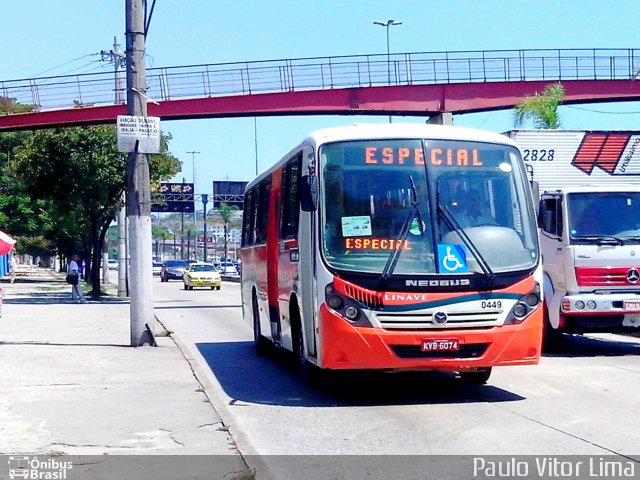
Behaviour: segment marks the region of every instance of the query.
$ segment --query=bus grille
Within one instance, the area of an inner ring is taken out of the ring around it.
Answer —
[[[440,325],[433,323],[432,318],[434,311],[415,312],[409,313],[393,312],[377,313],[377,318],[382,328],[388,330],[435,330],[469,328],[489,328],[499,325],[500,315],[503,310],[483,310],[479,311],[457,312],[447,312],[448,320],[446,324]]]
[[[380,308],[382,305],[381,294],[377,292],[352,285],[345,282],[344,288],[347,295],[357,301],[365,308],[374,310]]]
[[[461,344],[459,350],[455,351],[422,351],[420,345],[391,345],[390,347],[397,356],[401,358],[457,358],[464,359],[481,357],[486,351],[490,343],[480,343],[478,344]]]

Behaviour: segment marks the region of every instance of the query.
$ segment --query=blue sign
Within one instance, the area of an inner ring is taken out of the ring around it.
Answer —
[[[438,244],[438,260],[440,273],[464,273],[468,272],[468,266],[464,246],[452,244]]]

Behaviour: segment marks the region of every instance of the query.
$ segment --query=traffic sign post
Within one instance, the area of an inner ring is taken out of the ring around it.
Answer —
[[[131,115],[119,115],[117,118],[117,147],[119,152],[130,153],[136,151],[136,142],[138,142],[137,153],[160,153],[160,117],[147,117]]]

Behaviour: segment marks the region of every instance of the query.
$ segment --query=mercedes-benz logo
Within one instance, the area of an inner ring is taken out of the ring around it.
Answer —
[[[635,284],[639,282],[640,280],[640,270],[639,272],[637,268],[632,268],[628,270],[626,277],[629,283]]]
[[[432,322],[437,325],[443,325],[447,323],[448,319],[447,313],[443,311],[437,311],[433,314],[432,318]]]

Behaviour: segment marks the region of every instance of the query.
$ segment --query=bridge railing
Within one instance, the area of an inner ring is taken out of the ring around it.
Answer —
[[[438,84],[529,81],[622,80],[634,78],[640,70],[640,49],[543,49],[539,50],[501,50],[403,53],[291,59],[153,68],[147,70],[147,96],[158,102],[186,98],[258,94],[345,88]],[[22,104],[31,104],[38,110],[115,104],[118,98],[124,98],[124,81],[117,82],[113,72],[0,81],[0,97],[11,98]]]

